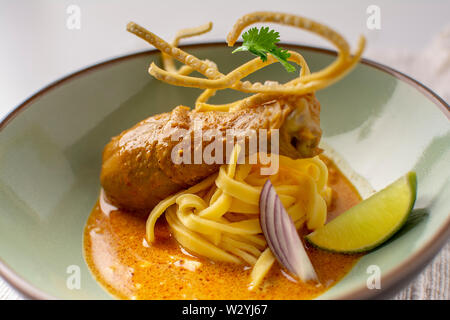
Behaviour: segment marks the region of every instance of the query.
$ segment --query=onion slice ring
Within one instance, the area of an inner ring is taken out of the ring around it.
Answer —
[[[313,281],[318,282],[318,277],[301,241],[291,217],[288,214],[282,204],[269,178],[264,185],[260,195],[259,205],[260,209],[260,218],[261,228],[271,251],[282,266],[286,268],[291,273],[299,278],[302,282]]]

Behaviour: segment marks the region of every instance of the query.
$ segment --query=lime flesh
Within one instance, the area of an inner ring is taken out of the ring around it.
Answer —
[[[319,248],[330,251],[342,253],[355,253],[368,251],[380,245],[387,240],[403,226],[407,219],[413,207],[416,197],[417,181],[415,172],[410,172],[380,191],[345,212],[319,229],[306,236],[307,241]]]

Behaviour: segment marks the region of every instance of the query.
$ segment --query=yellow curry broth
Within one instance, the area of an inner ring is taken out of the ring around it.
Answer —
[[[150,246],[145,242],[145,218],[118,210],[105,213],[101,211],[99,203],[97,203],[88,219],[84,233],[84,251],[86,261],[92,273],[102,286],[115,296],[124,299],[302,299],[311,299],[321,294],[338,281],[351,269],[360,256],[356,255],[351,256],[326,252],[304,244],[320,280],[320,284],[298,282],[287,274],[276,264],[265,279],[262,286],[252,291],[248,290],[250,267],[226,263],[218,263],[191,255],[180,247],[171,235],[164,218],[159,219],[155,229],[156,235],[156,242]],[[333,191],[333,200],[328,213],[329,220],[361,201],[359,194],[351,184],[328,159],[324,159],[328,165],[330,185]]]

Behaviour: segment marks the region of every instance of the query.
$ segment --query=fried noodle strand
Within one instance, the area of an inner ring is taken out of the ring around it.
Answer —
[[[227,38],[228,45],[233,46],[244,29],[252,24],[263,22],[280,24],[290,26],[311,32],[331,42],[338,49],[337,59],[327,67],[311,74],[306,62],[300,54],[290,51],[289,61],[296,62],[301,68],[301,72],[297,78],[284,84],[273,82],[260,83],[242,82],[241,79],[277,61],[270,53],[266,62],[256,58],[242,65],[225,75],[220,72],[214,62],[206,60],[201,60],[176,47],[178,46],[180,39],[202,34],[211,30],[212,22],[199,27],[180,30],[171,45],[144,28],[131,21],[127,26],[127,30],[147,41],[161,51],[163,55],[163,69],[152,63],[149,68],[149,73],[156,78],[173,85],[206,89],[196,100],[196,110],[201,111],[211,110],[230,111],[250,107],[256,104],[261,104],[280,96],[303,95],[322,89],[336,82],[348,73],[360,59],[365,46],[365,38],[361,36],[355,53],[351,56],[349,45],[341,35],[332,29],[316,21],[296,15],[272,12],[255,12],[245,15],[237,20]],[[216,90],[231,89],[247,93],[254,93],[254,95],[232,103],[221,105],[211,105],[206,102],[218,91]],[[175,68],[172,57],[185,65],[178,70]],[[193,71],[197,71],[207,78],[201,78],[188,76]]]

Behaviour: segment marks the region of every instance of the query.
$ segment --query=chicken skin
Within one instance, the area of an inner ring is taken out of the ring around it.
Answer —
[[[200,112],[183,106],[176,107],[173,111],[153,116],[144,120],[114,138],[104,147],[101,175],[101,184],[109,201],[118,207],[129,211],[148,212],[160,201],[168,196],[193,185],[219,170],[220,163],[189,163],[173,162],[173,149],[178,147],[182,138],[190,137],[191,149],[176,149],[181,156],[185,152],[195,153],[196,148],[206,148],[212,142],[203,139],[196,143],[194,136],[200,125],[202,132],[214,130],[226,136],[226,131],[233,128],[237,139],[249,136],[251,131],[258,133],[260,129],[265,129],[269,132],[274,129],[279,129],[279,153],[293,158],[312,157],[320,152],[318,146],[321,135],[319,115],[321,106],[313,93],[302,96],[281,98],[258,106],[231,112],[213,111]],[[227,139],[223,139],[224,145]]]

